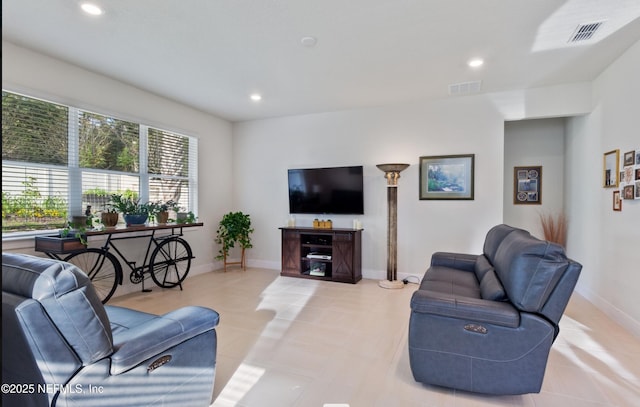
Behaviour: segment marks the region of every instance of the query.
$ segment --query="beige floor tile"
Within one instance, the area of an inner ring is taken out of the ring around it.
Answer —
[[[527,407],[615,406],[623,407],[640,405],[640,342],[583,298],[574,293],[561,324],[560,334],[552,348],[541,393],[500,397],[481,395],[421,384],[414,381],[410,370],[407,343],[410,297],[418,286],[411,284],[400,290],[386,290],[378,287],[377,281],[363,280],[355,285],[281,277],[277,271],[256,269],[231,269],[226,273],[219,271],[189,277],[184,283],[184,290],[154,288],[152,293],[136,292],[112,299],[110,303],[159,314],[187,305],[200,305],[216,309],[221,316],[218,332],[218,356],[213,405],[217,407],[239,406],[250,407],[322,406],[327,403],[347,404],[351,407],[412,407],[522,406]]]

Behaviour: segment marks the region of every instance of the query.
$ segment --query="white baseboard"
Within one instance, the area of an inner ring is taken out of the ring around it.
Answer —
[[[582,286],[578,283],[575,290],[577,292],[594,305],[610,318],[619,324],[633,335],[636,337],[640,338],[640,322],[634,319],[624,312],[616,307],[606,300],[592,291]]]
[[[362,272],[363,278],[367,279],[380,280],[386,280],[386,270],[363,269]],[[424,273],[417,275],[419,274],[397,273],[397,280],[401,281],[407,279],[412,283],[419,283],[423,277]]]
[[[247,267],[261,268],[275,270],[281,270],[281,262],[279,261],[257,260],[252,260],[248,259],[247,262]]]

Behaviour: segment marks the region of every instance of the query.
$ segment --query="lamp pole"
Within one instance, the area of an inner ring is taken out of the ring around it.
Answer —
[[[400,164],[394,163],[392,164],[380,164],[376,166],[385,173],[385,178],[387,182],[388,222],[387,233],[387,280],[380,281],[379,285],[384,288],[393,289],[404,288],[404,283],[397,280],[397,194],[398,180],[400,177],[400,172],[409,167],[409,164]]]

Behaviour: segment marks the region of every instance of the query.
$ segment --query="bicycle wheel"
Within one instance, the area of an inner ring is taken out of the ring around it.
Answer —
[[[156,247],[151,256],[150,263],[151,276],[156,285],[167,288],[171,288],[181,284],[186,277],[189,271],[192,257],[193,259],[191,248],[185,240],[176,237],[164,240]]]
[[[121,267],[116,257],[112,254],[101,249],[95,248],[89,248],[84,251],[72,254],[65,258],[64,261],[74,264],[88,275],[102,303],[106,303],[111,297],[115,291],[121,275]]]

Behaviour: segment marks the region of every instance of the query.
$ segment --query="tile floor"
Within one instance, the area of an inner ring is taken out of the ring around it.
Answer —
[[[374,280],[363,280],[355,285],[282,277],[275,270],[253,269],[231,269],[225,273],[217,271],[186,278],[184,291],[154,288],[152,293],[133,293],[112,299],[109,303],[158,314],[186,305],[199,305],[213,308],[221,314],[221,321],[218,327],[218,356],[213,406],[303,407],[331,405],[357,407],[427,406],[442,407],[477,406],[542,406],[547,407],[640,406],[640,342],[579,295],[574,294],[561,323],[561,332],[552,349],[542,390],[539,394],[501,397],[485,396],[419,384],[412,379],[408,360],[407,337],[410,296],[417,286],[412,283],[401,290],[380,289]]]

